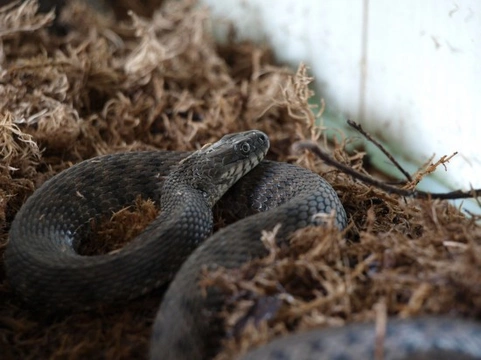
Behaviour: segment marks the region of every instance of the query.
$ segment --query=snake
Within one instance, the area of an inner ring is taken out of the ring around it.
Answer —
[[[103,155],[80,162],[49,179],[28,198],[12,222],[4,257],[6,276],[15,291],[28,306],[49,309],[85,310],[101,304],[124,302],[147,293],[164,284],[169,283],[154,321],[149,355],[152,360],[199,360],[212,358],[219,351],[221,339],[225,332],[219,313],[225,299],[222,291],[214,286],[203,290],[198,282],[204,272],[221,268],[236,269],[251,260],[267,255],[268,251],[260,239],[263,231],[276,229],[276,242],[287,247],[291,233],[304,227],[331,224],[341,230],[347,226],[347,215],[337,193],[327,181],[319,175],[297,165],[265,159],[270,143],[268,136],[258,129],[226,135],[216,142],[193,152],[165,151],[142,151]],[[386,329],[384,359],[416,359],[443,358],[472,359],[481,358],[481,325],[465,319],[435,316],[406,320],[390,320]],[[241,356],[243,360],[373,359],[376,348],[374,323],[362,323],[336,328],[318,329],[281,338]],[[133,203],[138,196],[153,200],[161,210],[159,215],[136,237],[121,249],[106,254],[86,256],[79,253],[80,243],[93,234],[92,224]],[[213,208],[237,220],[214,233]]]

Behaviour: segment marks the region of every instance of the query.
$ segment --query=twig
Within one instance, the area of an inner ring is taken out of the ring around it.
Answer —
[[[402,168],[402,167],[384,147],[382,144],[381,144],[376,140],[368,133],[363,129],[361,125],[349,119],[347,121],[348,125],[352,127],[360,133],[367,139],[371,142],[387,156],[388,158],[396,167],[406,178],[408,182],[412,182],[412,179],[410,174]]]
[[[343,172],[365,183],[376,187],[384,191],[406,197],[410,197],[424,199],[460,199],[481,197],[481,189],[473,189],[470,191],[463,191],[459,190],[445,193],[433,193],[416,190],[401,189],[387,184],[372,178],[356,171],[350,167],[333,159],[326,153],[322,151],[316,143],[309,141],[299,141],[294,144],[293,147],[295,151],[307,150],[311,152],[328,164],[337,168]]]

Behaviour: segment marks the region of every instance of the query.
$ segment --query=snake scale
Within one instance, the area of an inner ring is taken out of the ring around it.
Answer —
[[[192,153],[182,152],[135,152],[102,156],[79,163],[49,180],[32,195],[17,214],[11,227],[5,257],[6,274],[12,286],[31,307],[85,309],[100,303],[122,301],[136,297],[172,280],[157,314],[152,333],[150,357],[158,360],[209,359],[218,351],[219,339],[223,333],[221,321],[215,317],[223,302],[223,295],[215,288],[209,288],[205,294],[201,292],[198,281],[203,268],[214,269],[218,267],[237,268],[251,259],[265,255],[267,251],[260,240],[261,230],[271,230],[278,224],[282,224],[276,238],[283,243],[294,230],[310,225],[322,225],[322,217],[312,216],[321,213],[334,213],[334,224],[341,229],[345,227],[347,219],[343,206],[332,187],[318,175],[294,165],[263,160],[269,148],[269,138],[261,131],[254,130],[241,133],[227,135],[217,142]],[[418,359],[443,358],[472,359],[481,358],[481,325],[465,320],[433,317],[410,320],[390,320],[385,335],[385,359]],[[372,324],[354,324],[342,328],[318,330],[289,336],[272,342],[243,356],[244,360],[370,359],[374,357],[375,339]],[[77,252],[80,242],[91,233],[91,222],[131,204],[138,195],[152,199],[161,205],[161,214],[138,236],[116,253],[94,256],[81,256]],[[219,208],[236,217],[246,217],[211,235],[213,225],[212,208],[216,202]]]

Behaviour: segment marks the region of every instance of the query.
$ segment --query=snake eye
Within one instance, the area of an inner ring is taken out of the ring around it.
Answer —
[[[243,142],[239,147],[240,152],[244,155],[248,155],[250,152],[251,148],[248,142]]]

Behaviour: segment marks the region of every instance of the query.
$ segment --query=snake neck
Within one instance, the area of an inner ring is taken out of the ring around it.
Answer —
[[[172,226],[180,231],[185,233],[185,237],[204,238],[212,233],[213,221],[212,205],[209,200],[209,198],[203,191],[196,189],[189,184],[176,180],[176,178],[169,177],[165,182],[162,189],[161,202],[161,209],[162,213],[158,220],[164,222],[170,222]],[[189,231],[194,231],[194,234],[189,234]],[[184,226],[178,226],[178,224],[184,224]],[[184,236],[184,234],[179,234],[180,236]]]
[[[181,176],[181,174],[173,173],[166,178],[162,188],[161,203],[162,209],[169,207],[185,207],[185,204],[189,204],[189,201],[196,203],[205,208],[211,209],[213,205],[210,200],[210,195],[199,189],[188,179]]]

